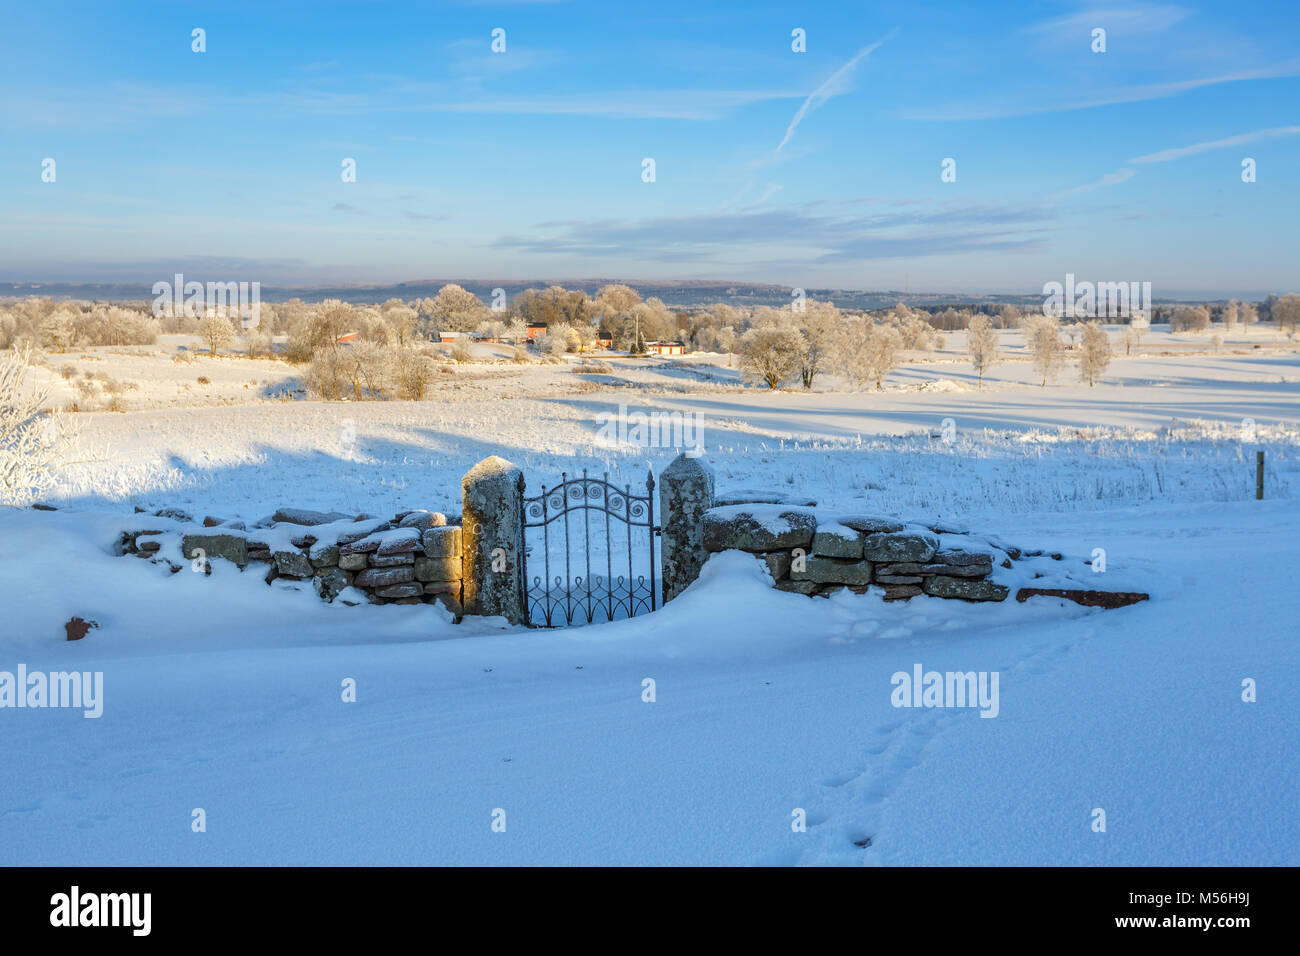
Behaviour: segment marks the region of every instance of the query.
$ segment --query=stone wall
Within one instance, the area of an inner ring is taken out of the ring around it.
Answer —
[[[1010,567],[1008,554],[979,548],[979,543],[937,529],[877,516],[831,513],[813,508],[761,503],[725,505],[704,512],[702,531],[703,546],[711,553],[734,549],[752,553],[765,563],[777,589],[808,595],[824,595],[846,588],[857,593],[878,590],[885,600],[905,600],[921,595],[977,601],[1004,601],[1010,594],[1009,588],[993,579],[995,561]]]
[[[197,571],[210,574],[218,558],[243,570],[255,567],[264,568],[267,585],[279,578],[310,582],[318,595],[329,602],[386,604],[440,603],[459,618],[461,614],[463,537],[459,519],[428,511],[403,512],[386,521],[370,516],[283,509],[249,529],[240,522],[208,517],[198,526],[185,514],[161,512],[170,528],[147,527],[121,535],[118,552],[169,563],[175,573],[185,566],[174,561],[179,536],[179,557]]]

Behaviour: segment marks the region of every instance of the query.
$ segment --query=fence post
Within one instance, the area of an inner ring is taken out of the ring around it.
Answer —
[[[500,457],[492,456],[480,461],[462,479],[463,595],[465,614],[503,616],[512,624],[523,623],[521,563],[523,559],[523,530],[520,517],[518,483],[522,477],[521,469]]]
[[[682,453],[660,474],[660,518],[662,525],[661,549],[663,601],[669,602],[696,579],[708,555],[702,545],[702,516],[714,503],[714,476],[712,470],[699,459]]]
[[[1264,495],[1264,471],[1265,453],[1263,449],[1259,449],[1256,454],[1256,500],[1262,500]]]

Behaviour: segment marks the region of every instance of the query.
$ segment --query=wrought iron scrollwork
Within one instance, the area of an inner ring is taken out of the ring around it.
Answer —
[[[657,602],[653,472],[647,474],[645,495],[633,494],[630,484],[620,488],[608,480],[608,473],[597,479],[584,472],[574,479],[563,473],[559,484],[530,497],[522,474],[518,480],[520,526],[525,545],[521,581],[521,602],[529,626],[561,626],[604,619],[610,621],[656,610]],[[622,554],[617,572],[613,563],[616,544],[626,546],[627,573],[622,572]],[[633,543],[634,528],[646,528],[648,544],[643,551]],[[541,553],[530,561],[529,530]],[[563,573],[551,564],[560,560],[558,552],[563,554]],[[615,537],[620,523],[626,532]],[[644,560],[636,561],[639,550]]]

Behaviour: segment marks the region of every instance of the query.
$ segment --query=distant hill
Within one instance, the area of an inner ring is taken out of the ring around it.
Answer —
[[[261,295],[266,302],[281,302],[295,297],[310,303],[335,298],[354,303],[379,302],[395,297],[406,300],[434,296],[443,285],[453,281],[489,303],[494,289],[502,288],[510,299],[527,288],[542,288],[552,285],[582,289],[592,296],[603,284],[624,283],[637,290],[644,299],[655,295],[671,308],[688,308],[723,302],[736,306],[782,306],[790,303],[792,290],[790,286],[717,280],[543,279],[424,279],[387,285],[353,284],[302,286],[262,286]],[[1042,295],[937,293],[809,288],[804,291],[809,298],[833,301],[838,307],[852,309],[880,309],[901,301],[916,308],[1005,303],[1036,307],[1042,303]],[[122,283],[0,282],[0,297],[42,296],[59,299],[123,302],[152,301],[152,284]],[[1193,297],[1186,301],[1204,301]]]

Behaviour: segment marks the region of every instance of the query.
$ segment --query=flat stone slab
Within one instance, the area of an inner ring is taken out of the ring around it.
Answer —
[[[385,588],[396,585],[412,583],[414,579],[414,567],[408,566],[393,568],[369,568],[357,574],[353,582],[355,586],[366,588]]]
[[[868,533],[864,540],[863,556],[872,561],[887,563],[929,563],[937,550],[939,542],[937,536],[927,530],[906,530],[896,533]]]
[[[280,508],[272,516],[273,522],[309,526],[313,526],[332,523],[337,521],[352,520],[354,516],[336,512],[326,513],[307,509],[289,508]]]
[[[201,550],[206,558],[222,557],[241,567],[248,563],[248,542],[243,536],[227,534],[196,534],[182,536],[182,556],[188,560],[195,558],[194,551]]]
[[[852,529],[870,534],[899,532],[905,529],[905,524],[892,518],[871,515],[853,514],[837,517],[836,522]]]
[[[812,541],[812,550],[814,555],[850,559],[860,559],[863,555],[863,533],[838,522],[831,522],[818,525]]]
[[[1149,594],[1138,592],[1117,592],[1077,589],[1031,588],[1021,588],[1016,595],[1016,601],[1022,603],[1030,597],[1039,596],[1062,598],[1084,606],[1110,609],[1132,605],[1149,599]]]
[[[1009,588],[986,579],[978,579],[944,576],[933,576],[925,579],[922,586],[925,593],[935,597],[962,599],[969,601],[1004,601],[1009,594]]]
[[[816,506],[817,500],[795,494],[772,490],[739,489],[716,494],[714,498],[714,504],[719,507],[746,504],[779,504],[808,507]]]
[[[838,559],[813,556],[805,559],[803,571],[792,568],[790,577],[792,581],[809,581],[826,584],[837,584],[862,586],[870,583],[872,575],[872,567],[870,562]]]
[[[702,521],[702,542],[705,549],[712,552],[734,549],[752,552],[767,552],[809,546],[818,523],[813,512],[783,506],[758,504],[754,505],[738,505],[714,508],[704,513]]]

